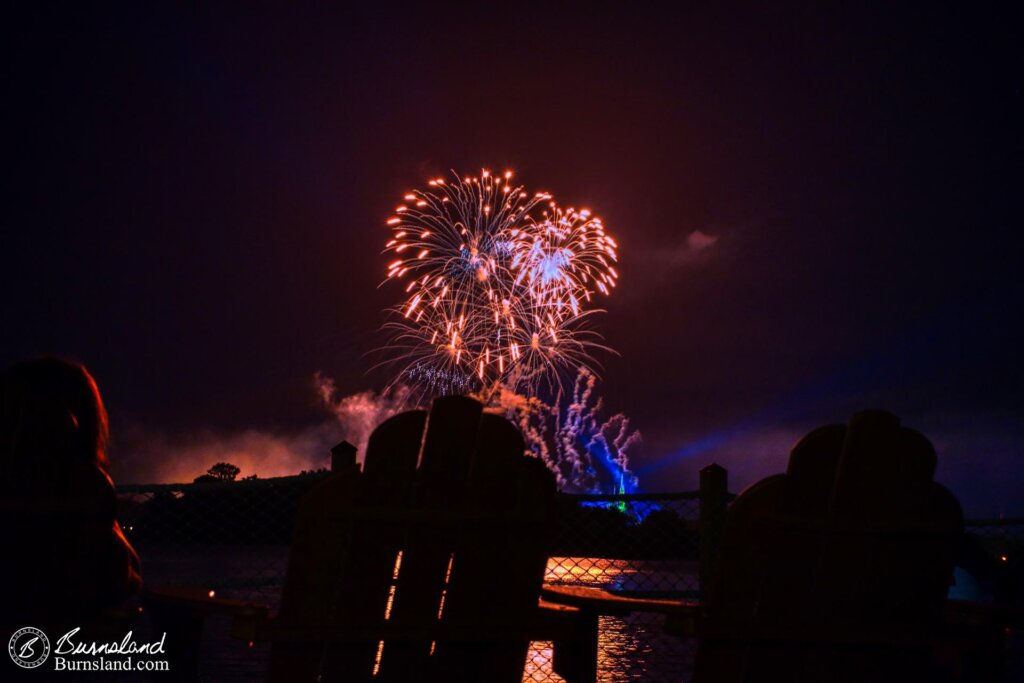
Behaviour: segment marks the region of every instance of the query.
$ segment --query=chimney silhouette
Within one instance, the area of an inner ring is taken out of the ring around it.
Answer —
[[[356,458],[357,448],[347,441],[343,441],[331,448],[331,470],[334,472],[340,472],[356,468]]]

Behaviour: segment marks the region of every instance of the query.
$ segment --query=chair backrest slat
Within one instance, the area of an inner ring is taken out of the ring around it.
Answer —
[[[463,509],[467,496],[469,469],[474,455],[482,410],[478,402],[462,397],[448,397],[435,401],[429,416],[414,491],[414,504],[417,510],[430,511]],[[439,620],[448,576],[457,542],[458,527],[448,526],[422,526],[408,530],[402,544],[402,558],[390,618],[394,624],[414,626],[434,623]],[[436,646],[432,640],[385,643],[380,664],[380,676],[394,680],[414,680],[427,669]]]

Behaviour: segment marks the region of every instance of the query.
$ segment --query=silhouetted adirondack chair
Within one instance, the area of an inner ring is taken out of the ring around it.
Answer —
[[[241,638],[272,641],[269,681],[521,681],[529,640],[555,640],[556,665],[567,680],[594,680],[596,650],[591,638],[597,619],[570,607],[540,604],[539,597],[547,559],[546,536],[555,493],[554,478],[541,461],[524,456],[523,440],[515,426],[498,416],[483,413],[481,404],[468,398],[450,397],[436,400],[429,415],[423,411],[405,412],[382,423],[370,437],[363,472],[354,469],[337,474],[316,485],[300,504],[280,612],[272,621],[242,604],[223,604],[241,618],[234,629]],[[180,589],[149,594],[157,612],[174,612],[179,623],[194,622],[203,609],[217,611],[216,603],[197,596],[191,609]]]
[[[769,477],[745,490],[729,508],[717,575],[706,610],[696,665],[696,679],[712,681],[887,681],[928,680],[963,522],[961,509],[953,495],[932,480],[937,460],[932,446],[921,434],[900,426],[898,418],[880,411],[855,414],[848,426],[832,425],[811,432],[794,447],[786,474]]]
[[[963,527],[962,510],[953,495],[932,480],[937,459],[930,443],[920,433],[901,427],[897,417],[879,411],[856,414],[847,426],[831,425],[811,432],[792,450],[787,473],[768,477],[745,490],[730,506],[708,604],[699,606],[667,601],[636,601],[585,588],[546,587],[545,597],[597,613],[659,612],[667,615],[667,630],[700,638],[694,680],[713,683],[777,681],[810,682],[947,680],[934,667],[935,651],[964,636],[963,621],[976,618],[1005,623],[1020,616],[945,600]]]

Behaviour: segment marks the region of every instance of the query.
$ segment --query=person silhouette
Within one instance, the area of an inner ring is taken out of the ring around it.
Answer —
[[[82,364],[60,358],[46,357],[19,362],[0,375],[0,539],[6,547],[0,567],[0,621],[7,626],[78,625],[102,619],[103,615],[119,608],[141,589],[140,560],[118,525],[116,491],[108,471],[107,444],[109,435],[107,416],[96,382]]]

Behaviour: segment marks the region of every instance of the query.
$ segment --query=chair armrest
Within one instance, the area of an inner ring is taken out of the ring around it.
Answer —
[[[179,608],[200,615],[220,614],[248,618],[266,618],[270,609],[265,605],[240,600],[217,597],[214,591],[192,586],[157,585],[144,587],[143,598],[148,604],[158,603]]]
[[[157,621],[168,629],[192,631],[188,639],[197,641],[201,636],[201,631],[207,617],[213,615],[226,615],[231,617],[230,635],[237,640],[254,641],[259,630],[269,619],[269,606],[216,596],[214,591],[194,586],[156,585],[144,587],[142,599],[152,610]]]
[[[699,604],[673,600],[636,598],[621,596],[602,589],[583,586],[566,586],[545,584],[542,590],[542,598],[547,601],[574,606],[584,611],[599,615],[620,616],[636,612],[652,613],[665,615],[665,631],[670,634],[682,637],[692,637],[698,635],[703,609]]]
[[[689,615],[701,613],[701,605],[675,600],[627,597],[615,594],[603,589],[584,586],[573,586],[545,584],[542,589],[542,598],[550,602],[572,606],[606,615],[623,615],[635,612],[645,612],[662,614]]]

